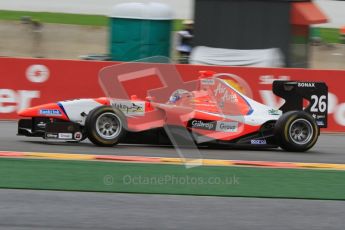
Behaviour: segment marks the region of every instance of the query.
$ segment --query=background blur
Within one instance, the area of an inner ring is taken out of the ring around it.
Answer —
[[[126,3],[130,1],[118,0],[61,0],[57,1],[47,0],[14,0],[12,1],[0,1],[0,56],[31,57],[66,59],[81,59],[88,55],[95,56],[109,54],[109,43],[111,30],[109,17],[112,13],[112,7],[120,3]],[[310,28],[308,43],[309,62],[307,67],[321,69],[345,69],[345,48],[340,29],[345,26],[345,1],[327,0],[315,0],[314,2],[328,18],[328,23],[314,24]],[[177,32],[183,28],[183,19],[194,19],[195,11],[195,0],[179,0],[169,1],[155,0],[171,7],[174,14],[171,37],[172,41],[170,46],[171,50],[170,56],[177,62],[179,57],[175,50],[178,42]],[[28,19],[38,23],[38,27],[24,21]],[[148,3],[153,1],[147,0],[134,2]],[[217,37],[217,33],[211,35]]]

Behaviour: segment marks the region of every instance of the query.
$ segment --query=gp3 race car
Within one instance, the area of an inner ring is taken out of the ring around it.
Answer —
[[[153,144],[164,145],[175,143],[168,132],[181,129],[188,131],[175,133],[185,133],[198,146],[208,146],[270,148],[280,147],[288,151],[306,151],[315,145],[320,133],[320,128],[327,128],[327,103],[328,89],[326,84],[322,82],[273,81],[273,93],[285,100],[284,105],[277,110],[253,100],[232,85],[226,75],[217,74],[205,77],[200,77],[197,90],[189,91],[182,89],[176,89],[165,103],[156,102],[150,97],[139,99],[134,95],[126,100],[110,98],[80,99],[41,105],[18,112],[20,116],[30,118],[18,120],[18,135],[58,140],[79,142],[87,138],[97,146],[113,146],[119,143]]]

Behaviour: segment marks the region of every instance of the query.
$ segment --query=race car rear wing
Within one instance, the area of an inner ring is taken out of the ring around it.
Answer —
[[[327,85],[323,82],[313,82],[291,81],[273,81],[273,93],[281,98],[285,99],[285,103],[281,106],[280,110],[284,113],[288,111],[297,110],[303,110],[308,113],[312,115],[315,119],[317,124],[320,128],[327,128],[328,97],[328,89]],[[303,102],[305,98],[309,103],[304,109],[303,107]]]

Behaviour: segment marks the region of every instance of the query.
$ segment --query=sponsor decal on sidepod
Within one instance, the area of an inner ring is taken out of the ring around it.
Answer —
[[[60,116],[62,115],[60,111],[56,109],[42,109],[39,111],[40,115],[51,116]]]
[[[251,140],[251,144],[258,145],[263,145],[267,144],[267,141],[264,139],[260,139],[256,140]]]
[[[195,128],[209,130],[215,130],[215,126],[214,121],[210,121],[196,120],[192,120],[191,125],[192,128]]]
[[[281,114],[279,110],[274,109],[270,109],[269,111],[268,109],[268,114],[271,115],[280,115]]]
[[[225,132],[237,132],[238,130],[238,122],[217,122],[216,131]]]
[[[73,137],[72,133],[59,133],[58,136],[59,139],[72,139]]]
[[[192,120],[189,125],[192,129],[193,128],[208,130],[214,130],[220,132],[237,132],[238,130],[238,122],[232,122],[214,121],[210,121],[196,120]]]
[[[122,101],[118,101],[118,100],[113,103],[112,104],[112,105],[121,110],[124,114],[129,115],[138,115],[138,116],[146,114],[145,113],[145,102],[138,102]]]
[[[54,133],[47,133],[46,136],[46,138],[54,139],[58,139],[58,134]]]

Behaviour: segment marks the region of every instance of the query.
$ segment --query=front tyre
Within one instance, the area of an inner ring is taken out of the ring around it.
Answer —
[[[125,132],[126,122],[126,118],[120,110],[107,106],[103,106],[95,109],[90,112],[86,118],[85,127],[87,135],[90,141],[96,145],[101,146],[108,147],[116,145]]]
[[[314,146],[318,138],[319,134],[319,128],[316,123],[314,118],[309,114],[303,111],[290,111],[283,114],[275,124],[274,135],[280,147],[288,151],[301,152],[307,151]]]

